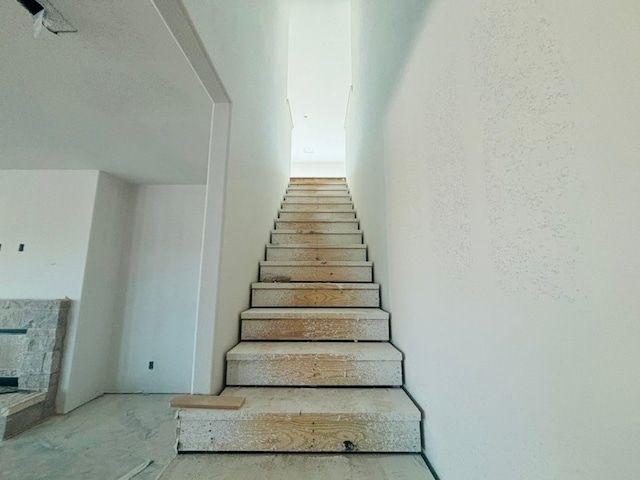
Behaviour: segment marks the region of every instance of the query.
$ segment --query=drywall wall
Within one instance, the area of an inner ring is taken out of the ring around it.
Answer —
[[[258,261],[264,257],[264,249],[289,176],[290,138],[290,120],[286,102],[288,2],[284,0],[217,2],[202,0],[185,0],[184,5],[220,79],[231,102],[231,119],[226,170],[226,186],[223,199],[224,217],[207,220],[222,224],[222,251],[217,285],[212,287],[217,290],[217,303],[214,309],[202,309],[202,315],[208,315],[214,330],[213,338],[196,338],[196,345],[212,345],[213,367],[212,374],[194,383],[194,393],[217,392],[223,386],[224,358],[226,352],[238,341],[239,313],[249,306],[250,283],[257,279]],[[219,241],[220,230],[205,227],[204,244]],[[216,292],[201,291],[199,305],[204,307]],[[219,207],[215,191],[207,193],[207,208],[214,208],[209,199]],[[215,172],[219,165],[210,165],[210,173]],[[196,361],[196,371],[207,371],[205,367],[199,368]],[[214,108],[227,108],[217,104]],[[197,355],[197,359],[207,355]]]
[[[68,326],[66,347],[58,395],[58,410],[65,413],[104,393],[107,389],[117,331],[124,304],[124,283],[128,256],[126,252],[131,230],[131,213],[133,205],[133,187],[122,180],[100,171],[98,178],[80,302],[77,321]]]
[[[345,150],[345,135],[344,124],[351,79],[350,0],[292,0],[290,7],[289,40],[288,97],[290,101],[293,123],[291,157],[292,176],[344,176]],[[315,163],[327,163],[319,173]]]
[[[640,121],[640,50],[626,47],[640,42],[640,5],[627,1],[511,2],[500,0],[467,1],[393,2],[353,0],[354,94],[348,130],[348,175],[376,267],[376,279],[382,283],[384,308],[391,310],[393,342],[405,353],[405,385],[424,410],[425,452],[442,479],[636,479],[640,464],[635,453],[640,449],[640,388],[637,381],[640,301],[636,291],[640,281],[640,261],[634,253],[640,233],[640,221],[637,213],[640,139],[634,130]]]
[[[71,312],[69,316],[65,349],[65,360],[75,343],[75,330],[80,321],[80,310],[87,256],[89,247],[99,173],[95,171],[44,171],[2,170],[0,177],[0,299],[56,299],[68,297],[72,302]],[[62,375],[70,375],[70,363],[63,364]],[[24,252],[18,252],[19,244],[24,244]],[[65,394],[59,389],[58,400]]]
[[[205,185],[183,186],[145,185],[136,187],[132,237],[127,268],[126,299],[123,319],[115,342],[112,377],[108,390],[117,392],[184,393],[191,389],[192,361],[204,211]],[[154,362],[153,369],[149,370],[149,362]]]
[[[291,164],[291,177],[346,177],[346,162],[324,162],[320,161],[318,162],[297,162]]]
[[[122,303],[119,289],[122,282],[121,253],[128,236],[128,213],[131,209],[131,187],[126,183],[110,175],[95,171],[0,171],[0,178],[0,282],[0,297],[48,299],[69,297],[73,301],[67,332],[57,405],[58,412],[67,412],[105,392],[113,338]],[[20,243],[25,245],[23,252],[17,252]]]
[[[0,298],[33,299],[52,299],[68,297],[74,301],[74,311],[80,298],[98,175],[97,171],[42,171],[2,170],[0,177]],[[23,253],[18,251],[20,243],[25,245]]]

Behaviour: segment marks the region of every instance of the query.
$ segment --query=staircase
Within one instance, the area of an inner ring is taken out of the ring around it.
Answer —
[[[266,252],[266,261],[260,262],[260,281],[252,285],[251,308],[241,314],[241,342],[227,353],[226,387],[221,395],[246,397],[245,404],[238,410],[179,409],[178,414],[178,450],[182,452],[199,451],[300,452],[420,452],[420,412],[402,389],[402,355],[389,341],[389,314],[380,309],[379,285],[373,283],[373,266],[367,259],[367,253],[345,179],[291,179]]]

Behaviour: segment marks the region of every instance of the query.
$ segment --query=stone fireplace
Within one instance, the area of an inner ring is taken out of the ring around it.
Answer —
[[[0,440],[21,432],[55,412],[55,404],[67,322],[71,302],[67,300],[0,300]]]

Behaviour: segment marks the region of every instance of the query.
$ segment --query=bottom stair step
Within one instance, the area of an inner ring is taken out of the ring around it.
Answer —
[[[235,387],[225,389],[221,395],[241,396],[246,398],[244,406],[238,410],[178,409],[178,451],[183,452],[213,451],[280,452],[420,452],[420,412],[401,388],[275,388]]]

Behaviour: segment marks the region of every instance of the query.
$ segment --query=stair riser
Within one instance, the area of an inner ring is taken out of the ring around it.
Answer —
[[[306,203],[315,204],[351,204],[352,202],[350,196],[294,196],[286,195],[284,198],[284,205],[291,204],[308,204]]]
[[[285,211],[294,212],[335,211],[353,211],[353,204],[350,202],[347,203],[335,204],[328,203],[330,204],[308,203],[301,204],[295,203],[286,203],[282,204],[282,210]]]
[[[343,178],[290,178],[290,185],[341,185],[346,186],[346,180]]]
[[[177,448],[179,452],[201,451],[256,452],[345,452],[345,441],[357,452],[421,452],[420,434],[420,423],[416,421],[381,421],[366,415],[338,415],[306,414],[296,415],[274,414],[247,420],[209,420],[180,418],[182,411],[178,412],[178,430],[179,440]]]
[[[277,319],[255,320],[242,320],[241,340],[314,340],[319,341],[340,340],[389,341],[389,323],[385,320],[353,320],[321,318],[313,319]]]
[[[337,185],[290,185],[287,190],[287,193],[300,192],[307,192],[310,194],[314,194],[317,192],[344,192],[349,193],[349,189],[345,186]]]
[[[352,220],[356,218],[356,214],[355,211],[347,212],[293,212],[281,211],[279,214],[279,220],[300,221],[319,221]]]
[[[289,355],[282,359],[266,359],[242,361],[227,360],[227,385],[236,386],[401,386],[402,382],[401,361],[360,361],[347,358],[341,359],[332,359],[325,356],[297,355]]]
[[[260,268],[260,282],[373,282],[372,266],[328,266],[264,266]]]
[[[341,290],[309,289],[302,289],[284,288],[282,289],[252,289],[252,307],[313,307],[317,306],[334,307],[372,307],[379,308],[379,290],[357,290],[345,289]]]
[[[350,198],[349,192],[345,190],[338,190],[334,191],[328,190],[290,190],[286,193],[285,197],[289,198],[302,197],[326,198],[329,197],[345,197]]]
[[[283,244],[314,244],[337,245],[347,245],[362,244],[362,233],[338,233],[334,232],[322,233],[281,233],[276,231],[271,234],[271,243],[276,245]]]
[[[366,248],[330,248],[315,248],[311,247],[307,248],[277,248],[267,247],[266,257],[267,261],[366,261],[367,255]]]
[[[356,220],[352,221],[334,222],[324,222],[302,221],[291,221],[275,220],[275,228],[285,230],[310,230],[322,232],[350,232],[357,231],[359,227],[359,222]]]

